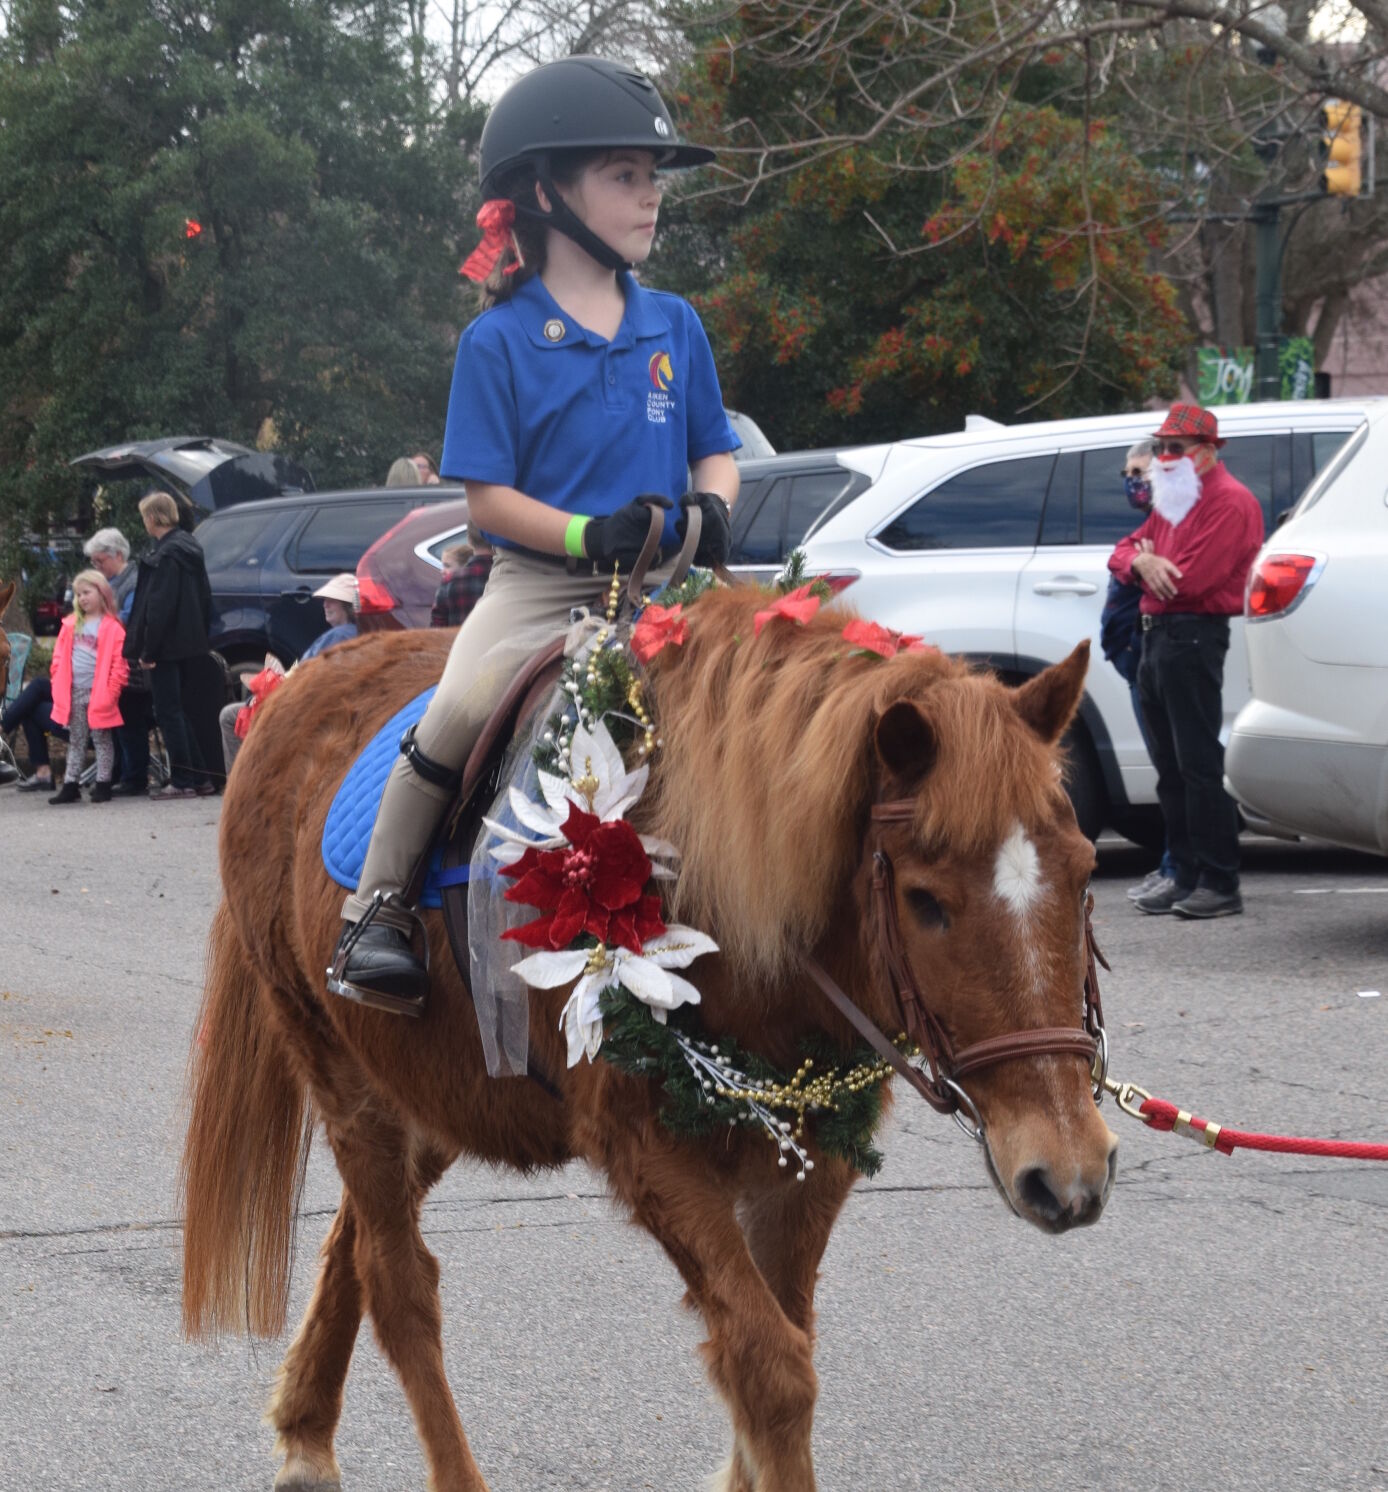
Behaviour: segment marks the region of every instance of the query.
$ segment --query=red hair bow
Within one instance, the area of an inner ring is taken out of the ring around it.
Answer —
[[[483,239],[460,268],[461,274],[476,282],[483,282],[491,273],[499,259],[514,246],[512,233],[515,219],[515,207],[512,201],[502,198],[485,201],[477,213],[476,222],[483,232]],[[520,255],[516,248],[516,260],[502,272],[510,275],[520,268]]]

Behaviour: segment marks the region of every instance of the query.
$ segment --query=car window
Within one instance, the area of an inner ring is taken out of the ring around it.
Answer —
[[[1047,495],[1040,543],[1044,545],[1074,544],[1080,541],[1079,499],[1082,459],[1080,452],[1064,452],[1058,457],[1051,478]]]
[[[429,544],[426,553],[442,567],[442,555],[445,550],[458,545],[466,541],[467,525],[463,524],[457,528],[448,532]]]
[[[353,571],[366,549],[409,510],[405,504],[395,502],[326,504],[318,509],[300,533],[291,567],[299,573]]]
[[[1350,439],[1346,441],[1324,469],[1320,471],[1300,499],[1294,511],[1298,514],[1304,513],[1316,505],[1330,488],[1368,438],[1369,426],[1366,422],[1359,426]]]
[[[1318,474],[1327,466],[1348,439],[1350,432],[1344,431],[1326,431],[1311,433],[1313,475]]]
[[[981,465],[955,475],[921,497],[876,535],[883,545],[897,551],[1016,547],[1035,547],[1041,513],[1055,457],[1049,454]]]
[[[1082,491],[1082,542],[1088,545],[1112,545],[1135,530],[1144,520],[1145,514],[1131,505],[1126,497],[1122,473],[1131,443],[1084,452]]]
[[[1263,508],[1265,523],[1270,530],[1272,525],[1274,481],[1273,473],[1275,436],[1266,434],[1230,438],[1218,454],[1230,473],[1253,493]]]
[[[851,473],[837,466],[831,470],[804,473],[793,477],[790,482],[790,492],[786,507],[785,537],[781,559],[787,558],[789,551],[800,544],[809,528],[819,516],[848,486]]]
[[[771,564],[780,562],[783,509],[787,483],[783,480],[769,484],[764,500],[753,514],[732,557],[734,562],[744,564]]]
[[[258,539],[272,527],[278,527],[278,516],[263,513],[241,514],[230,512],[209,518],[197,527],[194,536],[202,547],[208,572],[224,570],[252,556]]]

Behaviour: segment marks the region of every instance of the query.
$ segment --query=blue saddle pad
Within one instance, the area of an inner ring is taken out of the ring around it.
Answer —
[[[436,690],[432,686],[403,707],[382,726],[352,765],[331,804],[322,836],[322,856],[325,869],[336,883],[351,891],[357,888],[373,828],[388,775],[398,755],[401,735],[422,717]],[[466,863],[446,872],[439,867],[440,852],[436,849],[420,900],[422,905],[435,908],[441,905],[440,891],[444,886],[466,882],[469,874]]]

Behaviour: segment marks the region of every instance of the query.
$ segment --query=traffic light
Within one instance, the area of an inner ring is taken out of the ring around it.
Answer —
[[[1361,107],[1338,100],[1327,100],[1320,110],[1322,131],[1321,148],[1325,164],[1320,180],[1323,191],[1330,195],[1350,197],[1360,195],[1363,184],[1363,124]]]

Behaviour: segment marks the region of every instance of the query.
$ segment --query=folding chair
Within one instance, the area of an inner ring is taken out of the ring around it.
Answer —
[[[16,632],[7,632],[11,648],[11,654],[8,673],[4,683],[3,704],[7,707],[16,700],[22,688],[24,668],[32,646],[32,635]],[[20,771],[12,749],[4,737],[0,734],[0,761]]]

